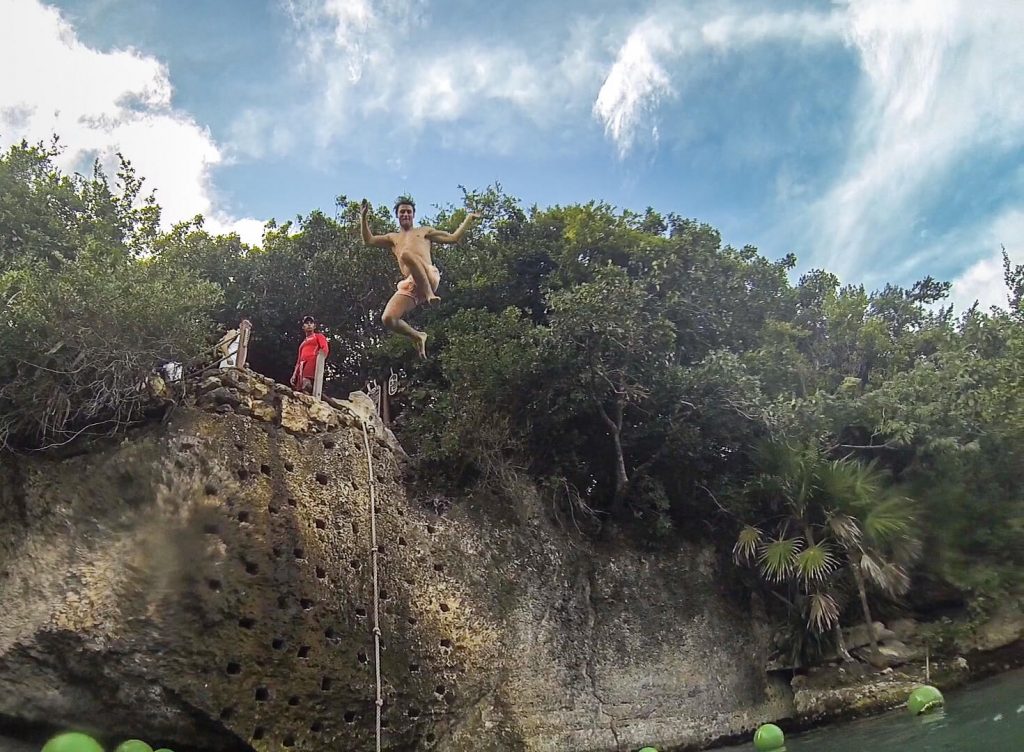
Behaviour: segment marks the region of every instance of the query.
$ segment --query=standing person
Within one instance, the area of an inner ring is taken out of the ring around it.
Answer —
[[[480,213],[470,212],[453,234],[427,226],[412,227],[416,209],[413,199],[403,195],[395,201],[394,210],[400,226],[400,231],[378,236],[371,233],[368,222],[369,203],[364,199],[361,206],[361,236],[365,244],[392,250],[404,279],[398,283],[396,291],[387,304],[382,315],[382,321],[387,328],[410,339],[414,344],[420,357],[425,359],[427,334],[417,330],[404,321],[404,317],[418,305],[425,303],[429,305],[441,300],[436,294],[441,275],[431,259],[431,243],[458,243],[473,220],[480,217]]]
[[[302,326],[305,337],[299,348],[297,360],[291,379],[291,383],[295,391],[312,392],[316,369],[317,354],[322,350],[326,358],[329,353],[329,345],[323,334],[317,331],[317,325],[315,319],[308,315],[302,318]]]

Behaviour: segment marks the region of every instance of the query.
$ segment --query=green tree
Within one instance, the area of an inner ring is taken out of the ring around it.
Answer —
[[[766,443],[758,448],[758,467],[762,472],[746,486],[768,517],[760,525],[744,525],[732,550],[737,564],[756,565],[760,575],[771,585],[787,585],[794,605],[803,614],[808,628],[817,634],[835,630],[842,651],[840,626],[841,602],[838,592],[844,577],[851,577],[857,589],[863,618],[868,625],[873,624],[867,590],[873,586],[892,598],[904,594],[910,582],[905,568],[919,551],[911,502],[886,486],[883,475],[874,467],[849,459],[830,460],[816,447]],[[878,648],[870,629],[872,649]]]
[[[56,151],[21,144],[0,157],[0,317],[0,449],[38,449],[66,443],[79,436],[113,433],[141,417],[144,401],[139,389],[147,374],[166,361],[189,361],[201,351],[211,325],[209,313],[219,300],[217,288],[165,263],[153,250],[159,211],[151,197],[141,197],[141,182],[127,162],[122,163],[114,189],[97,167],[91,179],[64,176],[51,164]]]

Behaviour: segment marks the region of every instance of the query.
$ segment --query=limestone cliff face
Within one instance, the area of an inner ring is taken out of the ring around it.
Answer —
[[[6,466],[0,479],[0,715],[94,730],[113,737],[137,736],[203,750],[324,750],[373,749],[374,688],[367,462],[358,403],[335,403],[332,415],[302,415],[293,394],[259,388],[260,407],[210,386],[219,413],[198,407],[177,410],[168,423],[141,431],[115,447],[60,461],[32,460]],[[789,688],[766,679],[767,638],[747,604],[726,591],[719,563],[710,552],[683,545],[676,553],[595,550],[552,527],[540,502],[526,494],[513,508],[482,502],[443,506],[410,500],[403,489],[400,450],[372,420],[370,440],[378,504],[385,749],[611,751],[653,744],[664,750],[702,744],[793,712]]]

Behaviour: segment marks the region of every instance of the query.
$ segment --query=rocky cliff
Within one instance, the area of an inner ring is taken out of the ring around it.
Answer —
[[[712,551],[683,544],[674,552],[595,548],[553,527],[541,502],[528,492],[514,504],[480,500],[452,505],[411,500],[404,489],[401,450],[360,399],[316,404],[253,374],[208,374],[192,406],[176,408],[164,423],[139,430],[119,444],[61,460],[23,460],[5,465],[0,483],[0,716],[82,728],[113,737],[137,736],[203,750],[373,749],[374,687],[368,462],[361,420],[367,419],[377,502],[386,750],[627,750],[651,743],[664,750],[702,744],[794,712],[789,686],[765,674],[769,639]]]

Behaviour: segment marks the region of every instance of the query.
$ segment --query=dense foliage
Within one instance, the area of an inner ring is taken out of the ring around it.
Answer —
[[[158,233],[158,212],[126,165],[115,191],[99,172],[91,179],[62,177],[45,149],[21,146],[0,159],[0,438],[13,447],[57,442],[99,421],[119,422],[118,404],[146,369],[163,360],[192,358],[216,325],[234,326],[243,315],[254,322],[250,365],[283,381],[292,369],[302,314],[314,314],[332,343],[326,391],[342,395],[371,379],[401,373],[395,428],[427,479],[452,493],[484,484],[510,495],[517,479],[528,478],[549,495],[555,513],[590,532],[611,522],[670,544],[676,536],[717,539],[779,588],[814,630],[829,630],[845,608],[868,611],[868,598],[904,593],[914,573],[945,579],[970,592],[1001,593],[1020,586],[1024,524],[1024,306],[1024,270],[1007,262],[1008,308],[954,314],[942,304],[950,286],[931,279],[871,292],[816,269],[793,280],[794,257],[767,260],[753,247],[726,247],[713,227],[672,214],[622,212],[602,203],[527,209],[497,188],[465,194],[465,203],[486,217],[457,247],[437,249],[444,303],[412,315],[429,333],[429,360],[418,363],[408,342],[386,335],[378,320],[398,276],[390,255],[359,242],[357,204],[339,196],[334,218],[319,211],[267,229],[261,249],[204,231],[201,218]],[[442,207],[428,222],[452,231],[466,210]],[[386,207],[372,215],[376,232],[394,229]]]
[[[139,418],[143,407],[139,386],[155,366],[167,361],[188,361],[200,351],[210,330],[210,312],[222,294],[215,284],[194,273],[170,267],[154,249],[158,234],[159,210],[152,198],[141,195],[141,182],[124,160],[113,187],[98,166],[91,178],[61,175],[52,165],[58,149],[21,145],[0,158],[0,448],[45,448],[65,444],[79,437],[114,433]]]

